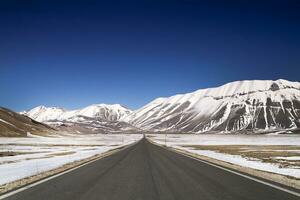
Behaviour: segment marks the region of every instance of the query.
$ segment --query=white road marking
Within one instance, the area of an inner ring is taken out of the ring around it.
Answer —
[[[288,193],[296,196],[300,197],[300,193],[282,187],[262,180],[252,177],[224,167],[208,162],[192,156],[185,154],[174,149],[166,148],[168,147],[161,146],[151,141],[151,143],[161,147],[179,154],[192,159],[206,164],[223,170],[240,176],[254,181],[271,187]],[[0,200],[1,200],[13,195],[30,188],[40,184],[57,177],[77,169],[84,166],[101,159],[111,155],[120,151],[128,148],[136,144],[138,141],[132,144],[131,144],[124,148],[116,150],[111,154],[109,154],[91,161],[90,161],[78,166],[55,175],[49,177],[23,187],[0,196]]]
[[[109,154],[105,155],[102,157],[98,158],[94,160],[89,161],[78,166],[67,170],[51,176],[49,177],[36,182],[22,187],[20,188],[7,193],[0,196],[0,200],[4,199],[8,197],[16,194],[25,190],[33,187],[40,184],[55,178],[59,176],[63,175],[79,168],[94,162],[104,158],[108,156],[112,155],[122,150],[124,150],[134,145],[140,141],[140,140],[138,141],[133,143],[129,145],[124,147],[124,148],[112,150],[114,151]],[[106,153],[108,153],[107,151]]]
[[[297,192],[271,183],[264,181],[254,177],[249,176],[227,168],[211,163],[206,161],[181,152],[176,150],[173,147],[172,149],[167,147],[165,147],[155,143],[156,142],[151,141],[151,143],[152,143],[163,148],[167,150],[169,150],[184,156],[192,159],[206,164],[223,170],[240,176],[254,181],[271,187],[288,193],[296,196],[300,197],[300,193]]]

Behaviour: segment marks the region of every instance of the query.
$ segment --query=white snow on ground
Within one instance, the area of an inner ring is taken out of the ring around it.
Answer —
[[[3,152],[22,153],[14,156],[1,156],[0,159],[0,185],[7,183],[30,176],[56,168],[68,163],[90,157],[97,154],[103,153],[116,148],[132,143],[141,139],[142,135],[133,134],[115,135],[101,135],[92,135],[52,138],[43,137],[27,138],[0,138],[0,156]]]
[[[276,164],[260,162],[260,160],[250,160],[241,156],[237,155],[232,155],[220,153],[212,151],[204,150],[197,150],[190,148],[175,147],[177,148],[189,151],[189,152],[210,157],[215,159],[220,160],[238,165],[260,170],[285,175],[292,176],[298,178],[300,178],[300,169],[290,168],[281,168],[277,165]]]
[[[209,135],[209,134],[167,134],[168,135],[162,134],[157,134],[155,135],[149,134],[155,141],[159,143],[164,144],[165,140],[165,135],[167,139],[167,144],[172,146],[177,145],[235,145],[293,145],[300,146],[300,135],[291,135],[293,134],[285,135],[235,135],[213,134]]]
[[[175,148],[184,150],[193,153],[209,157],[234,164],[247,167],[264,171],[276,173],[295,177],[300,179],[300,166],[296,168],[282,167],[274,163],[267,163],[257,159],[246,158],[239,155],[233,155],[221,153],[209,150],[198,150],[192,147],[186,147],[186,145],[258,145],[262,146],[267,145],[285,145],[300,146],[300,135],[233,135],[179,135],[171,134],[167,135],[161,134],[159,135],[149,135],[151,140],[157,143],[169,146]],[[298,160],[300,157],[281,157],[276,159],[294,160]]]

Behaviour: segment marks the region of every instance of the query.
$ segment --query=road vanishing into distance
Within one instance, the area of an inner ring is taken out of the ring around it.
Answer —
[[[257,182],[227,171],[220,169],[152,144],[144,138],[137,144],[106,157],[47,181],[15,194],[6,198],[8,200],[41,200],[45,199],[50,200],[259,200],[267,199],[274,200],[295,200],[300,198],[294,195]]]

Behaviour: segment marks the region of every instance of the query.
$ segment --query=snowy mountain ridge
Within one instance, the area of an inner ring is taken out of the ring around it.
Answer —
[[[291,82],[283,79],[279,79],[275,81],[269,80],[252,80],[236,81],[224,84],[224,85],[217,87],[202,89],[189,93],[183,94],[179,94],[169,97],[161,97],[154,100],[158,102],[167,99],[174,97],[190,95],[193,96],[198,95],[196,96],[210,97],[219,98],[232,97],[235,95],[245,95],[250,94],[256,92],[262,92],[272,90],[293,89],[300,90],[300,82]]]
[[[110,104],[93,104],[82,109],[72,110],[67,110],[63,108],[55,107],[51,107],[39,106],[28,111],[22,112],[22,114],[26,115],[40,122],[44,122],[46,123],[50,121],[67,121],[78,122],[83,117],[91,118],[108,121],[117,121],[124,117],[132,112],[132,111],[118,104],[108,105]]]
[[[234,131],[260,129],[266,130],[271,129],[279,129],[296,128],[300,126],[299,116],[300,118],[300,83],[280,79],[275,81],[270,80],[238,81],[226,84],[215,88],[203,89],[190,93],[177,95],[166,98],[158,98],[127,116],[124,120],[133,125],[145,130],[160,131],[185,132],[190,132],[199,133],[209,131],[224,131],[229,132]]]
[[[188,132],[192,133],[213,132],[261,131],[295,129],[300,128],[300,82],[293,82],[280,79],[275,81],[269,80],[248,80],[231,82],[216,88],[201,89],[191,93],[174,95],[170,97],[158,98],[137,110],[132,111],[118,104],[113,105],[99,104],[95,104],[82,109],[68,111],[62,108],[40,106],[22,114],[24,114],[40,122],[51,124],[59,124],[67,122],[88,126],[92,130],[94,126],[99,127],[105,126],[112,130],[114,126],[119,126],[118,130],[139,129],[149,131]]]

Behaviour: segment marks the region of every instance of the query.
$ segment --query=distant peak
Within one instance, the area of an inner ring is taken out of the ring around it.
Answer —
[[[34,108],[35,109],[45,109],[47,107],[43,105],[41,105]]]
[[[122,105],[118,104],[107,104],[102,103],[98,104],[93,104],[87,107],[105,107],[111,109],[122,109],[131,110],[126,107]]]
[[[38,110],[52,109],[66,110],[66,109],[59,107],[47,107],[43,105],[39,105],[41,106],[38,106],[32,109],[33,110],[34,109],[38,109],[36,110],[40,109]]]

